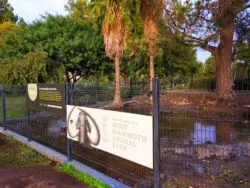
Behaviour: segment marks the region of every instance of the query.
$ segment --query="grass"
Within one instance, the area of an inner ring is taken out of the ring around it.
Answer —
[[[59,171],[70,175],[74,177],[78,180],[82,182],[93,186],[99,188],[108,188],[109,186],[103,182],[93,177],[88,174],[81,172],[75,169],[72,165],[68,163],[62,164],[58,164],[55,162],[50,160],[33,149],[20,142],[17,140],[12,136],[7,136],[7,137],[0,133],[0,168],[10,168],[27,167],[42,166],[55,167],[55,169]]]
[[[16,104],[19,103],[17,104],[24,103],[25,103],[26,99],[26,96],[22,96],[24,95],[20,96],[6,96],[6,104],[7,106],[12,104]],[[2,98],[0,95],[0,106],[2,106]]]
[[[50,160],[39,154],[39,153],[23,144],[17,141],[14,137],[10,136],[6,137],[0,134],[0,144],[2,143],[1,142],[5,144],[1,145],[0,146],[0,168],[4,168],[4,167],[8,168],[21,167],[27,167],[37,165],[48,165],[52,162]]]
[[[23,117],[25,116],[25,112],[26,110],[25,105],[26,97],[24,96],[7,96],[6,99],[6,114],[7,118],[16,118]],[[2,99],[0,96],[0,119],[2,119]],[[15,107],[16,104],[19,107]],[[10,107],[12,108],[9,108]]]
[[[103,182],[93,177],[86,173],[78,171],[78,170],[74,168],[75,167],[68,163],[64,163],[66,164],[59,165],[58,168],[59,171],[66,173],[73,176],[79,180],[89,184],[92,185],[96,186],[98,188],[107,188],[111,186],[109,186]]]
[[[7,109],[6,112],[6,118],[8,119],[12,118],[16,118],[25,117],[25,113],[26,109],[23,107],[20,107],[18,108]],[[0,109],[0,119],[3,119],[2,109]]]

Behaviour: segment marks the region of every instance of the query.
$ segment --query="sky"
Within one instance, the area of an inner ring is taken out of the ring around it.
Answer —
[[[64,15],[68,12],[66,12],[64,7],[67,3],[67,0],[9,0],[9,2],[12,6],[14,9],[14,13],[23,18],[26,22],[30,23],[36,19],[40,19],[39,18],[46,13],[57,14],[62,15]]]
[[[47,13],[63,15],[67,14],[67,13],[64,7],[66,5],[68,0],[9,0],[9,2],[12,6],[14,9],[14,13],[21,17],[28,23],[30,23],[35,20],[40,18],[42,14],[43,15]],[[210,53],[201,49],[197,49],[197,59],[202,62],[206,62],[205,61],[210,55]]]

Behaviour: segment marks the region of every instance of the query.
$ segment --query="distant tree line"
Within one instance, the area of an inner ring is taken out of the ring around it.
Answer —
[[[31,82],[70,82],[74,83],[84,80],[100,80],[115,81],[115,90],[114,105],[122,105],[121,94],[121,81],[127,83],[132,80],[141,79],[150,79],[150,89],[152,89],[152,78],[156,75],[169,80],[171,87],[176,79],[189,80],[192,87],[195,77],[210,76],[216,78],[216,92],[223,97],[231,97],[234,77],[248,77],[250,73],[250,17],[249,12],[250,0],[218,0],[214,1],[200,0],[194,3],[188,0],[184,2],[173,0],[169,1],[161,0],[101,0],[69,0],[65,7],[69,14],[65,16],[44,15],[40,19],[28,24],[22,19],[13,14],[13,9],[6,0],[1,2],[0,6],[3,11],[0,12],[0,84],[16,85]],[[196,59],[196,47],[210,51],[213,55],[203,64]]]

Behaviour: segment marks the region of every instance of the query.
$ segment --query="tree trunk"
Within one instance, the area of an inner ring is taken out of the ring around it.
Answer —
[[[232,96],[232,87],[233,83],[232,70],[232,63],[231,65],[232,57],[233,36],[234,29],[233,22],[231,23],[227,23],[222,25],[220,29],[220,43],[216,53],[215,52],[216,64],[216,89],[219,96],[226,98],[231,98]]]
[[[219,14],[218,13],[219,28],[220,42],[218,47],[215,53],[216,63],[216,88],[218,95],[224,98],[232,98],[233,96],[233,92],[232,88],[233,84],[232,65],[232,54],[233,46],[234,24],[234,18],[235,20],[234,12],[232,7],[234,4],[235,6],[237,1],[219,0],[219,10],[218,8]],[[241,5],[240,1],[237,6],[241,7]]]
[[[154,56],[152,55],[150,55],[150,91],[154,90],[153,89],[153,85],[154,71]]]
[[[120,56],[118,55],[116,55],[114,59],[115,67],[115,94],[114,98],[113,105],[117,106],[121,106],[122,104],[121,96],[120,85],[121,84],[120,81]]]

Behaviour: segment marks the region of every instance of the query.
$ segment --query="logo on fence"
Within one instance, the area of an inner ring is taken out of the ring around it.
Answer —
[[[75,107],[70,111],[67,124],[68,126],[67,131],[70,138],[78,141],[85,146],[89,146],[91,145],[98,146],[100,141],[100,132],[97,124],[93,117],[84,110],[80,108],[76,107]]]
[[[28,84],[28,94],[29,98],[31,101],[35,101],[37,99],[38,93],[38,89],[37,84]]]

